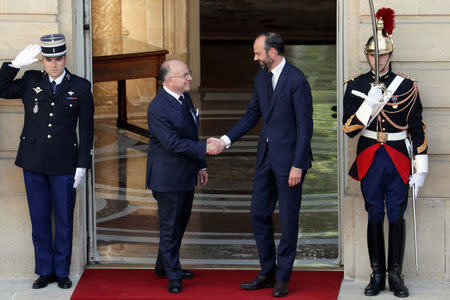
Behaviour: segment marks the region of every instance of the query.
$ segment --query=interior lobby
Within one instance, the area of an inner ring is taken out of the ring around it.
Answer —
[[[258,33],[266,31],[278,31],[286,41],[286,59],[302,70],[308,79],[313,93],[314,125],[313,147],[314,163],[304,183],[300,221],[299,242],[295,266],[313,268],[339,268],[339,254],[337,175],[336,80],[335,3],[327,0],[327,5],[307,5],[302,1],[297,1],[296,10],[292,10],[292,1],[242,1],[232,2],[200,1],[200,74],[191,68],[199,86],[193,88],[194,105],[199,108],[201,140],[222,135],[237,122],[244,113],[250,100],[257,66],[253,61],[253,42]],[[117,82],[94,83],[95,115],[95,242],[91,264],[113,264],[154,265],[159,239],[159,227],[156,202],[151,193],[144,186],[148,136],[117,127],[118,103]],[[197,186],[191,219],[181,247],[182,264],[196,267],[253,268],[258,266],[258,256],[251,229],[249,213],[253,176],[256,159],[256,147],[259,124],[220,156],[207,157],[209,184],[204,187]],[[122,7],[114,10],[118,18],[105,18],[100,14],[113,10],[93,3],[93,49],[94,61],[97,56],[114,55],[117,51],[130,52],[132,47],[159,47],[167,49],[166,44],[149,45],[149,31],[141,38],[146,19],[139,20],[139,1],[122,0]],[[156,93],[155,78],[140,79],[126,80],[126,106],[128,122],[143,129],[147,127],[146,120],[147,106]],[[165,58],[178,58],[189,62],[189,54],[178,50],[174,47]],[[120,31],[121,39],[113,41],[102,28],[115,27]],[[280,238],[277,212],[274,219],[277,240]],[[273,13],[286,16],[282,18],[272,18]],[[183,30],[175,31],[175,42],[178,34],[183,35]],[[94,63],[94,82],[96,72]]]

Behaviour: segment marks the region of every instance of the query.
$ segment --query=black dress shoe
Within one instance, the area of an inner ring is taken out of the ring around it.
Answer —
[[[182,269],[182,279],[189,279],[194,277],[194,273],[188,270]],[[154,274],[160,277],[167,277],[167,275],[164,269],[162,268],[156,268],[155,266]]]
[[[45,287],[50,283],[51,283],[55,282],[55,278],[54,274],[50,274],[52,275],[40,276],[34,281],[34,282],[32,286],[33,289],[40,289]]]
[[[169,280],[168,287],[168,292],[175,293],[181,293],[182,291],[182,287],[181,280],[179,279],[175,280]]]
[[[72,283],[69,277],[62,278],[58,277],[57,278],[58,287],[62,289],[68,289],[72,287]]]
[[[240,284],[241,288],[248,290],[253,290],[265,288],[269,288],[274,287],[275,279],[276,278],[272,275],[273,276],[268,275],[264,275],[258,274],[253,281],[248,282],[244,282]]]
[[[288,284],[287,282],[279,281],[277,280],[274,287],[273,292],[273,296],[276,297],[283,297],[288,295]]]

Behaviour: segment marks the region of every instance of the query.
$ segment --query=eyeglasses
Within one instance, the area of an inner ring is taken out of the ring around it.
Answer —
[[[168,76],[171,77],[178,77],[186,79],[190,76],[192,77],[192,71],[190,71],[181,75]]]

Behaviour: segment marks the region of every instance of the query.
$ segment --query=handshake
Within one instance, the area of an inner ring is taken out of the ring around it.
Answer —
[[[209,155],[217,155],[221,153],[224,149],[226,146],[226,142],[221,139],[211,137],[207,139],[207,144],[206,153]]]

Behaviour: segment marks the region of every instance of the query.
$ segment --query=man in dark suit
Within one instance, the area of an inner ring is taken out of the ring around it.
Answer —
[[[182,291],[181,279],[193,278],[193,273],[182,269],[179,260],[179,251],[182,238],[189,221],[193,201],[194,191],[198,176],[202,185],[206,185],[208,178],[205,159],[205,154],[216,154],[213,145],[199,140],[199,121],[198,116],[193,107],[192,101],[188,93],[192,79],[190,69],[180,60],[167,60],[162,65],[160,71],[160,78],[164,86],[149,105],[147,114],[149,134],[149,141],[146,177],[146,187],[152,190],[154,196],[157,201],[160,221],[160,242],[155,269],[156,275],[167,277],[169,281],[168,286],[168,292],[178,293]]]
[[[283,55],[284,43],[280,36],[274,33],[265,33],[258,36],[254,43],[254,60],[262,68],[256,73],[253,95],[248,108],[242,119],[220,139],[209,139],[211,144],[216,144],[219,150],[228,147],[255,126],[262,117],[262,126],[257,147],[257,160],[251,205],[251,218],[253,231],[259,254],[261,270],[253,281],[241,283],[241,288],[251,290],[274,286],[273,296],[280,297],[288,295],[288,285],[297,248],[299,214],[302,191],[302,185],[307,169],[311,167],[312,156],[311,147],[311,139],[313,130],[312,111],[312,98],[308,82],[301,71],[286,61]],[[276,255],[272,220],[272,216],[278,199],[282,235]]]
[[[31,45],[19,53],[11,63],[4,63],[0,70],[0,97],[11,99],[21,98],[24,105],[24,123],[15,164],[23,169],[24,178],[32,226],[32,235],[35,253],[35,272],[40,277],[32,284],[34,289],[44,288],[51,282],[57,281],[60,288],[68,289],[73,285],[69,278],[72,246],[73,212],[75,201],[75,190],[91,164],[93,137],[93,114],[94,108],[90,82],[71,73],[65,68],[67,61],[65,39],[60,33],[41,37],[41,45]],[[21,67],[37,62],[36,56],[41,52],[43,56],[44,71],[26,71],[22,78],[14,80]],[[55,239],[52,238],[51,216],[52,206],[55,214]],[[79,141],[76,131],[79,124]]]

